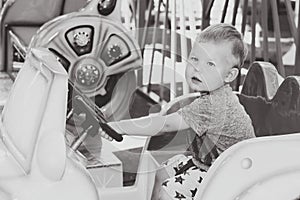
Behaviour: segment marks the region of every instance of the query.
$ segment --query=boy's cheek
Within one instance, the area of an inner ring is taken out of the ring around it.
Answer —
[[[206,77],[208,78],[204,79],[204,83],[210,92],[211,91],[212,91],[219,88],[220,87],[224,85],[223,83],[224,83],[223,79],[219,78],[221,77],[209,76],[211,77]]]
[[[190,77],[193,73],[193,68],[191,66],[187,66],[186,70],[185,71],[185,75],[186,79]]]

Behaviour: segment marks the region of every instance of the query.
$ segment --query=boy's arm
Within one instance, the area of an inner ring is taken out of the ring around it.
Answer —
[[[129,135],[148,136],[152,136],[157,134],[161,132],[167,132],[186,129],[190,127],[184,122],[183,117],[176,112],[171,114],[163,116],[157,115],[152,115],[144,117],[133,119],[124,120],[116,122],[109,122],[108,125],[112,127],[114,130],[121,134]]]

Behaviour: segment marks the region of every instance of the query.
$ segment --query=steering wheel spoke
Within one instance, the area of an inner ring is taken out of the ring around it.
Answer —
[[[78,57],[73,50],[69,47],[64,38],[61,37],[63,36],[58,36],[52,41],[51,48],[52,48],[61,54],[69,61],[71,65],[75,63],[75,62],[78,58]]]
[[[95,57],[100,58],[100,56],[105,44],[105,42],[108,38],[111,32],[111,29],[109,27],[105,26],[101,23],[99,25],[95,26],[94,43],[95,44],[92,50],[91,55]]]
[[[106,76],[110,76],[114,74],[123,73],[121,72],[127,71],[133,68],[130,68],[130,66],[137,66],[137,67],[141,65],[141,62],[138,60],[137,60],[135,55],[128,55],[127,57],[120,61],[112,64],[111,66],[107,67],[106,71],[105,72]]]

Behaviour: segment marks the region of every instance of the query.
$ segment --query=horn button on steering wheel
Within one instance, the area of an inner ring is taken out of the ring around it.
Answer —
[[[93,93],[93,94],[103,86],[105,82],[103,75],[104,73],[104,64],[99,60],[94,59],[96,58],[87,57],[80,60],[80,61],[76,63],[74,68],[70,71],[71,79],[82,92],[87,93]]]
[[[93,65],[89,64],[85,64],[87,65],[82,65],[81,67],[77,69],[76,74],[76,82],[84,86],[89,87],[92,85],[93,85],[98,82],[99,78],[99,74],[100,74],[99,70]]]

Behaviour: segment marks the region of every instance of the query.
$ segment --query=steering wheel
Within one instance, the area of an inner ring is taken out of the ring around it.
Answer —
[[[100,107],[107,120],[118,120],[127,115],[131,96],[136,88],[136,78],[133,69],[139,68],[142,64],[140,49],[123,25],[106,17],[84,11],[80,11],[59,17],[43,25],[31,41],[29,48],[40,46],[47,48],[55,54],[68,73],[70,81],[84,94],[94,100],[97,106]]]

